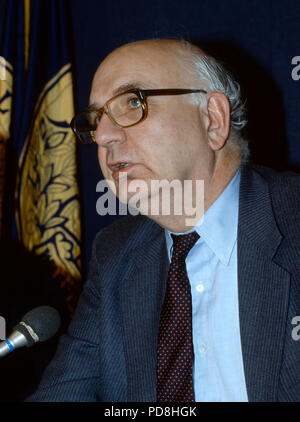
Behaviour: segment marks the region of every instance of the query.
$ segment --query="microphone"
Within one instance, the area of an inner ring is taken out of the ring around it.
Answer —
[[[12,329],[14,330],[8,338],[0,343],[0,357],[4,356],[16,349],[25,346],[29,347],[39,341],[43,342],[51,338],[58,330],[61,323],[61,319],[59,313],[55,308],[48,306],[42,306],[35,308],[24,315],[21,321]]]

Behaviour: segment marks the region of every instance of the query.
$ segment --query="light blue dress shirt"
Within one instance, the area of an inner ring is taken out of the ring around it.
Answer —
[[[225,402],[248,401],[243,364],[241,345],[239,319],[237,267],[237,240],[240,170],[238,170],[234,177],[214,203],[206,212],[202,220],[191,231],[196,230],[200,237],[186,258],[187,271],[191,286],[192,302],[192,314],[194,357],[193,371],[195,398],[196,402]],[[165,230],[167,246],[170,260],[172,255],[172,239],[169,231]]]

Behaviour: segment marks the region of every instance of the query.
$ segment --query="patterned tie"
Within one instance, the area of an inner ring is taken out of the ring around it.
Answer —
[[[192,375],[193,353],[192,330],[192,310],[190,285],[186,270],[185,261],[187,255],[199,237],[196,232],[184,235],[172,235],[173,241],[173,253],[171,263],[169,268],[165,298],[161,313],[158,341],[157,356],[157,401],[162,402],[181,402],[194,401],[193,382]]]

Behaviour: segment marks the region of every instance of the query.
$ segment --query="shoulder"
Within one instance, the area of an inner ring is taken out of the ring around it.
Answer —
[[[285,184],[289,185],[290,184],[296,184],[299,188],[300,178],[300,174],[292,171],[280,171],[267,167],[261,165],[251,164],[247,164],[246,167],[248,167],[253,171],[257,172],[269,182],[272,183]]]
[[[140,214],[136,216],[129,215],[118,220],[99,231],[95,237],[93,245],[93,250],[99,258],[99,253],[101,250],[101,255],[104,259],[108,255],[116,255],[124,254],[134,249],[144,242],[157,234],[162,233],[163,229],[147,217]]]
[[[163,229],[147,217],[141,215],[133,216],[130,215],[119,219],[99,231],[95,237],[93,244],[91,258],[89,264],[89,279],[101,284],[102,288],[109,287],[109,292],[120,282],[120,274],[124,275],[131,266],[134,261],[137,254],[141,255],[148,254],[149,250],[159,242],[163,243]]]
[[[291,171],[281,172],[267,167],[251,164],[247,164],[242,170],[243,177],[241,181],[244,185],[244,190],[246,185],[250,185],[251,195],[251,202],[255,204],[255,209],[257,210],[268,204],[281,234],[291,240],[294,246],[299,244],[300,210],[300,174]]]
[[[245,174],[246,173],[254,174],[260,178],[262,182],[267,184],[270,197],[273,203],[277,208],[282,206],[281,211],[288,211],[288,209],[300,211],[300,174],[290,171],[277,171],[271,168],[253,164],[247,164],[243,169]],[[247,180],[250,178],[246,176],[245,179]]]

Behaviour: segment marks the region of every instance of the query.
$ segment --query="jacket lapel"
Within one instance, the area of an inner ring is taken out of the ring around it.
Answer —
[[[238,272],[240,324],[242,349],[246,382],[249,401],[276,401],[287,314],[290,282],[290,274],[286,269],[276,263],[276,254],[280,248],[282,237],[277,227],[272,210],[270,194],[267,182],[258,172],[252,170],[248,167],[243,167],[242,172],[240,192],[238,239]]]
[[[145,232],[142,236],[143,241],[133,250],[130,256],[130,261],[125,279],[120,284],[119,295],[122,323],[122,333],[127,375],[127,393],[128,401],[137,402],[141,401],[148,402],[156,401],[156,350],[160,311],[164,297],[167,274],[169,264],[167,254],[164,231],[152,222],[147,222]]]

